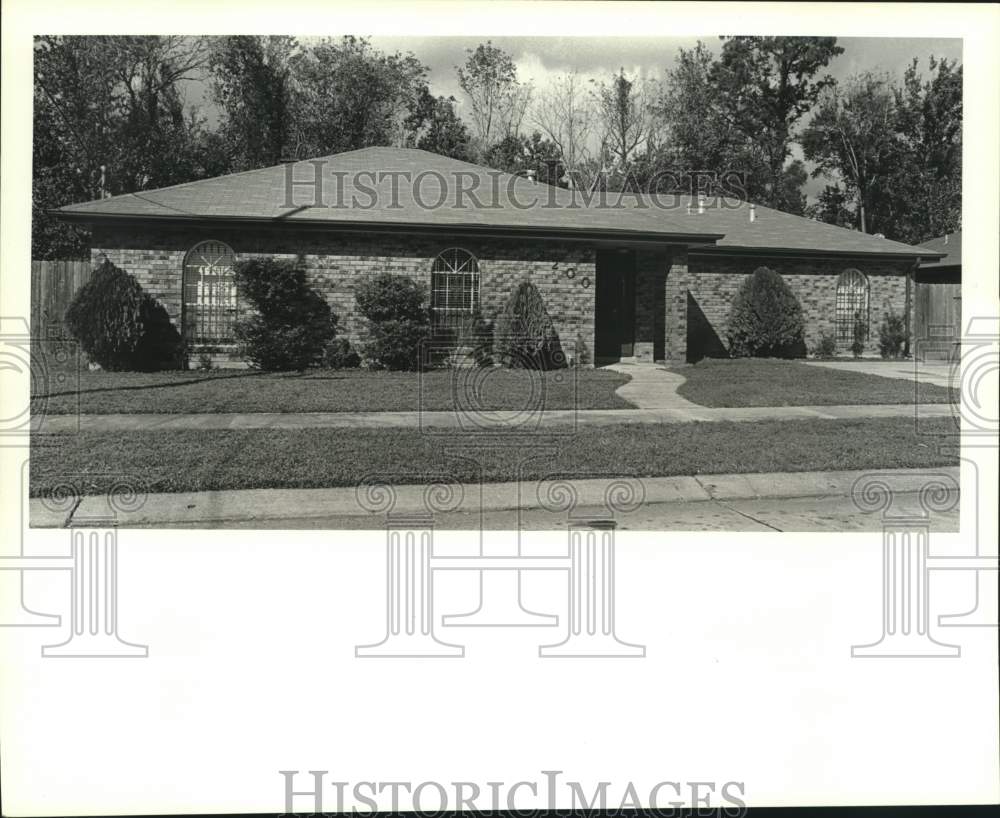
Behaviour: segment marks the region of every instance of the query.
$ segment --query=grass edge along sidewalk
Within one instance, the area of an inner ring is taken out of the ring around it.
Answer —
[[[37,389],[32,399],[33,413],[50,415],[89,414],[283,413],[401,411],[450,411],[463,404],[488,411],[533,409],[624,410],[635,408],[616,391],[631,380],[625,373],[599,369],[539,371],[473,368],[436,370],[422,373],[352,370],[313,370],[303,373],[264,373],[252,370],[139,373],[84,371],[55,390]],[[937,385],[863,373],[813,366],[797,361],[764,359],[708,360],[676,367],[669,371],[686,379],[677,392],[681,398],[706,407],[756,407],[945,403],[953,398],[948,389]],[[664,374],[664,389],[671,393],[674,386]]]
[[[519,446],[503,445],[480,464],[474,459],[485,441],[475,435],[449,434],[444,439],[412,429],[182,430],[135,432],[89,432],[32,436],[30,467],[32,497],[51,492],[70,475],[79,475],[83,494],[101,494],[116,482],[130,480],[149,493],[262,488],[313,488],[353,486],[374,474],[391,475],[398,484],[437,482],[443,478],[458,483],[501,482],[559,477],[574,479],[596,476],[655,476],[938,467],[957,465],[957,455],[939,453],[940,438],[955,434],[952,418],[929,418],[916,427],[913,418],[867,418],[855,420],[766,420],[753,423],[726,422],[583,427],[567,437],[537,436]],[[467,457],[454,456],[460,448]]]

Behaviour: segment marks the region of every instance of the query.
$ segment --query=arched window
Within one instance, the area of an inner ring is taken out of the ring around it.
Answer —
[[[229,246],[219,241],[204,241],[192,248],[185,257],[183,268],[183,324],[185,341],[192,346],[221,346],[234,344],[233,329],[237,313],[237,297],[234,273],[235,254]]]
[[[447,334],[460,328],[467,319],[479,306],[480,286],[480,275],[477,258],[467,251],[456,247],[441,253],[433,262],[431,281],[431,307],[434,330],[436,334]]]
[[[867,278],[857,269],[848,269],[838,277],[836,287],[836,334],[838,342],[849,344],[853,343],[855,322],[860,320],[864,327],[864,340],[869,338],[869,286]]]

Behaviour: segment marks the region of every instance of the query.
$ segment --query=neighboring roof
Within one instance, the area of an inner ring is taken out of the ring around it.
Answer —
[[[550,186],[421,150],[376,147],[67,206],[55,211],[62,218],[91,224],[110,220],[271,222],[336,227],[343,229],[471,232],[576,238],[673,241],[725,249],[773,250],[800,253],[891,256],[913,258],[933,252],[757,206],[755,223],[749,222],[749,207],[745,202],[728,209],[720,202],[700,213],[687,196],[638,197],[608,193],[587,203],[581,193]],[[322,206],[314,206],[309,186],[296,185],[289,208],[285,195],[288,171],[297,182],[315,179],[317,162],[323,174]],[[488,207],[475,207],[468,189],[477,183],[477,195]],[[444,206],[428,209],[418,199],[425,204],[443,201]],[[410,181],[420,180],[416,197]],[[354,200],[363,206],[348,206]]]
[[[931,269],[960,266],[962,262],[962,231],[952,233],[925,241],[922,246],[945,255],[938,260],[920,265],[922,269]]]

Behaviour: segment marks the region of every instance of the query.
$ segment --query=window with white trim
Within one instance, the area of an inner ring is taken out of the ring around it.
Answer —
[[[479,306],[480,290],[480,274],[478,260],[468,251],[458,248],[451,248],[441,253],[433,262],[431,280],[431,313],[435,334],[445,334],[460,329]]]
[[[868,339],[870,330],[869,323],[869,284],[867,278],[857,269],[848,269],[838,277],[836,287],[836,333],[837,341],[849,345],[854,342],[854,326],[856,321],[860,320],[864,327],[864,340]]]
[[[232,249],[224,243],[212,240],[201,242],[193,247],[185,257],[183,268],[184,336],[190,346],[221,346],[234,344],[233,330],[238,308],[234,269],[235,255]]]

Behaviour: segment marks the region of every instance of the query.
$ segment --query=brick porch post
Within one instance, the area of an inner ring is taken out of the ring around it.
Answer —
[[[667,272],[665,282],[665,356],[667,360],[685,361],[687,356],[687,296],[689,287],[688,252],[686,247],[672,247],[668,249]]]

